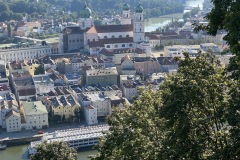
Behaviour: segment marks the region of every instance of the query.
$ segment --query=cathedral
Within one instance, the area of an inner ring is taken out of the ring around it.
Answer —
[[[79,26],[75,27],[68,27],[64,28],[60,35],[59,40],[59,48],[61,53],[78,52],[79,50],[83,50],[88,51],[92,55],[98,55],[100,51],[116,51],[133,50],[137,50],[135,49],[141,50],[147,54],[150,54],[151,48],[149,44],[145,42],[144,22],[143,11],[143,7],[140,5],[136,7],[133,22],[132,21],[130,11],[130,7],[128,4],[124,4],[123,9],[121,20],[121,25],[110,25],[94,26],[93,21],[91,15],[91,10],[86,6],[81,10],[79,22]]]

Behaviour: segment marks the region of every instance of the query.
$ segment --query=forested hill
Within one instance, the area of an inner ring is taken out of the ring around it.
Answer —
[[[122,12],[122,8],[123,4],[127,2],[130,6],[132,11],[134,11],[137,5],[141,4],[144,9],[145,17],[154,17],[166,14],[177,13],[182,12],[184,7],[183,6],[186,0],[0,0],[0,21],[4,21],[10,19],[21,20],[23,16],[27,13],[31,18],[35,17],[36,18],[41,17],[45,18],[53,16],[54,18],[59,17],[60,14],[70,11],[73,13],[72,19],[76,19],[78,16],[81,9],[82,9],[86,3],[92,11],[95,18],[102,15],[119,14]],[[64,17],[64,14],[61,16]]]
[[[127,2],[130,6],[131,10],[134,10],[137,5],[141,4],[147,17],[153,17],[163,15],[165,14],[178,13],[183,11],[183,5],[185,2],[185,0],[128,0],[122,1],[124,0],[73,0],[68,6],[67,8],[72,11],[79,11],[80,7],[84,6],[86,4],[91,8],[93,12],[97,12],[99,14],[106,14],[115,12],[116,13],[121,13],[123,4]],[[52,4],[58,4],[62,3],[62,6],[66,6],[66,2],[61,1],[63,0],[50,0],[48,1]]]

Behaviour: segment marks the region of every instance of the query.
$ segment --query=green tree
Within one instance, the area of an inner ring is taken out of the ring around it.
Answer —
[[[99,160],[106,159],[149,159],[153,160],[178,159],[232,159],[227,149],[229,142],[231,142],[227,126],[227,114],[226,114],[229,98],[228,96],[231,84],[220,65],[219,61],[214,58],[211,54],[199,54],[195,59],[191,59],[185,52],[185,60],[179,60],[179,69],[177,74],[166,79],[159,89],[156,93],[151,90],[144,90],[140,97],[131,105],[122,110],[116,110],[109,119],[108,122],[110,125],[110,133],[107,133],[106,137],[102,138],[98,146],[99,155],[91,159]]]
[[[12,28],[10,23],[8,23],[7,27],[8,33],[8,37],[11,38],[12,36]]]
[[[185,53],[185,59],[179,62],[179,66],[178,73],[166,80],[160,88],[160,91],[162,95],[162,104],[163,104],[159,113],[160,117],[164,119],[164,132],[166,133],[164,139],[161,144],[162,145],[161,154],[160,153],[162,159],[192,159],[196,160],[201,159],[230,159],[228,153],[223,153],[228,143],[228,130],[225,125],[227,121],[225,111],[228,104],[228,78],[224,74],[224,70],[216,59],[212,55],[208,54],[203,55],[199,54],[195,59],[191,59],[188,54]]]
[[[226,34],[223,39],[227,42],[230,47],[231,53],[235,54],[237,56],[230,59],[230,64],[228,68],[228,71],[234,74],[230,74],[233,78],[238,79],[240,79],[240,41],[239,43],[240,31],[239,33],[240,27],[239,14],[240,14],[239,10],[240,6],[240,2],[238,1],[233,0],[231,1],[212,1],[213,8],[212,9],[206,16],[206,18],[209,22],[208,26],[198,25],[196,22],[196,30],[206,30],[209,34],[214,35],[216,35],[219,30],[225,30]]]
[[[155,94],[151,89],[147,89],[144,91],[142,91],[140,98],[134,101],[134,105],[128,106],[124,109],[118,109],[114,110],[112,116],[108,118],[107,122],[111,125],[109,134],[107,133],[106,137],[102,138],[98,146],[99,155],[91,159],[98,160],[115,160],[130,159],[134,160],[139,159],[151,159],[149,160],[157,159],[159,151],[160,142],[162,133],[161,132],[161,121],[158,116],[160,101],[159,94]]]
[[[42,64],[37,67],[36,68],[34,72],[34,75],[43,74],[44,74],[45,69],[44,71],[44,65]]]
[[[57,142],[53,142],[47,143],[49,142],[44,142],[37,146],[37,153],[31,156],[31,160],[77,160],[77,153],[75,149],[71,148],[65,142],[61,142],[55,141]]]
[[[5,2],[1,1],[0,2],[0,13],[3,12],[9,11],[9,7],[8,6]]]

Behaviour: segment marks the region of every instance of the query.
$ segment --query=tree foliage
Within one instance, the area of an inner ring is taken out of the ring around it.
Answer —
[[[45,70],[44,69],[44,65],[42,64],[37,67],[36,68],[34,72],[34,75],[43,74],[44,74]]]
[[[37,153],[31,156],[31,160],[77,160],[77,153],[75,149],[71,148],[64,142],[60,142],[56,141],[57,142],[53,142],[47,143],[49,142],[44,142],[37,146]]]
[[[131,105],[122,110],[116,110],[109,119],[110,129],[110,133],[106,133],[106,137],[102,138],[98,146],[99,154],[91,159],[97,160],[108,159],[149,159],[153,160],[178,159],[192,159],[196,160],[205,159],[238,159],[240,142],[239,144],[240,119],[239,116],[240,102],[239,98],[240,92],[239,83],[237,84],[235,80],[231,80],[225,75],[224,70],[217,59],[210,54],[203,54],[199,53],[195,59],[191,59],[187,53],[184,60],[179,60],[179,69],[176,75],[166,78],[165,82],[160,86],[159,91],[155,92],[151,90],[144,90],[139,98]]]
[[[240,11],[240,1],[237,1],[233,0],[231,1],[212,1],[213,8],[212,9],[206,16],[206,18],[209,22],[208,26],[204,26],[195,24],[196,26],[195,30],[206,30],[209,34],[214,35],[216,35],[219,30],[225,30],[227,34],[222,38],[227,42],[230,47],[231,54],[232,53],[236,55],[236,57],[231,58],[229,67],[227,68],[231,75],[232,73],[232,78],[239,79],[240,77],[240,43],[239,39],[240,35],[239,29],[240,31],[240,23],[239,19]]]
[[[166,134],[162,143],[161,158],[164,159],[210,159],[229,159],[228,155],[224,155],[223,151],[228,143],[225,113],[228,102],[228,78],[224,75],[224,71],[219,62],[215,58],[210,55],[198,55],[196,59],[192,59],[186,54],[185,59],[179,63],[179,69],[177,75],[168,78],[160,88],[160,91],[162,95],[162,106],[160,110],[160,117],[164,119],[164,131]]]
[[[99,160],[110,160],[133,159],[133,160],[140,159],[157,159],[159,151],[160,142],[161,136],[161,121],[158,115],[158,107],[160,104],[159,94],[154,94],[154,92],[149,89],[142,92],[141,98],[135,101],[134,104],[130,106],[126,106],[126,109],[123,110],[119,109],[114,110],[112,116],[108,119],[108,123],[111,125],[110,130],[106,137],[100,141],[98,149],[100,154],[92,159]]]

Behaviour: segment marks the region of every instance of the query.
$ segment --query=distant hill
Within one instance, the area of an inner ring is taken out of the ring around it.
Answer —
[[[27,13],[32,18],[45,18],[49,17],[62,19],[65,20],[75,20],[78,16],[82,8],[83,8],[86,3],[91,10],[92,8],[93,16],[98,17],[105,15],[116,14],[121,14],[123,4],[127,2],[130,6],[132,11],[134,11],[136,6],[140,4],[142,5],[144,9],[145,17],[153,17],[160,16],[165,14],[169,14],[182,12],[184,8],[183,5],[185,2],[185,0],[124,0],[126,1],[120,0],[0,0],[0,21],[3,21],[12,19],[17,20],[21,20],[23,16]],[[76,13],[72,16],[64,14],[69,11]]]

